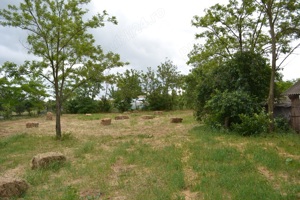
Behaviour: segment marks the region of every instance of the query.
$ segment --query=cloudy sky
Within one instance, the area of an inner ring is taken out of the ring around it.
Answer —
[[[204,15],[204,9],[218,3],[224,4],[228,2],[224,0],[214,0],[206,1],[196,0],[182,1],[160,0],[145,1],[131,0],[124,1],[118,0],[91,0],[89,11],[93,14],[105,10],[111,15],[116,16],[119,24],[117,25],[108,24],[104,27],[93,31],[97,44],[100,44],[105,50],[115,52],[120,54],[123,61],[127,61],[131,64],[126,68],[131,68],[139,70],[146,70],[147,67],[155,68],[167,58],[173,61],[173,62],[183,74],[187,74],[192,67],[186,65],[187,60],[187,56],[195,42],[194,37],[195,33],[201,31],[191,26],[191,20],[194,15]],[[0,64],[6,61],[10,61],[22,64],[24,60],[30,60],[35,57],[27,54],[26,45],[26,33],[16,28],[0,27]],[[300,77],[300,50],[285,63],[283,72],[285,80],[295,79]],[[6,8],[8,3],[18,2],[21,0],[1,0],[0,5],[0,9]]]

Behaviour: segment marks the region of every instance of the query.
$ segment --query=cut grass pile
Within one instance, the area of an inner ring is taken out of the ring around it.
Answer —
[[[169,112],[150,120],[140,119],[145,113],[130,115],[130,120],[113,121],[111,126],[101,126],[97,119],[108,117],[115,118],[112,114],[92,116],[63,116],[66,124],[66,132],[62,141],[55,141],[53,132],[47,135],[43,131],[43,125],[38,129],[30,129],[0,138],[0,175],[13,175],[23,178],[30,184],[30,188],[24,196],[23,200],[69,200],[100,199],[161,200],[172,199],[176,200],[221,199],[273,199],[300,199],[300,135],[288,133],[284,135],[269,135],[262,137],[243,137],[215,132],[194,122],[191,110],[182,112]],[[59,151],[66,155],[68,161],[62,165],[54,164],[45,169],[30,170],[30,160],[34,155],[49,151]],[[170,124],[169,119],[173,116],[180,117],[184,119],[182,124]],[[5,127],[14,126],[6,122]]]

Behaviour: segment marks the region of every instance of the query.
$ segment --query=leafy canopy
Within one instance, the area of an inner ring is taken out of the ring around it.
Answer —
[[[93,36],[89,31],[91,29],[103,27],[107,21],[117,24],[116,17],[109,17],[106,11],[97,14],[88,19],[87,16],[88,10],[84,9],[84,5],[89,3],[91,0],[24,0],[19,6],[9,5],[7,9],[0,10],[0,16],[5,19],[0,23],[5,26],[11,26],[20,28],[28,32],[27,43],[27,47],[29,52],[41,58],[41,60],[32,62],[27,70],[38,75],[48,81],[53,89],[56,102],[56,134],[59,139],[61,135],[60,117],[62,102],[70,96],[76,88],[88,82],[99,82],[103,81],[103,71],[109,68],[122,66],[126,63],[120,62],[120,56],[111,52],[105,53],[100,45],[95,45],[95,40]]]

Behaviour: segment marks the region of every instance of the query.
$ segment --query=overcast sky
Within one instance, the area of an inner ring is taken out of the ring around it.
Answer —
[[[182,1],[160,0],[143,1],[135,0],[129,0],[125,1],[117,0],[91,0],[89,11],[94,14],[106,10],[109,14],[117,17],[118,25],[107,24],[105,27],[93,31],[97,44],[101,45],[105,51],[112,51],[121,55],[121,59],[131,63],[127,68],[131,68],[139,70],[146,70],[147,67],[155,68],[167,58],[173,61],[173,62],[183,74],[187,74],[192,67],[186,65],[187,60],[187,56],[195,42],[194,37],[195,33],[201,31],[191,26],[191,20],[194,15],[202,16],[204,13],[204,9],[209,7],[217,3],[225,4],[229,1],[221,0],[211,0],[207,1],[197,0]],[[0,65],[6,61],[10,61],[21,64],[26,60],[34,59],[34,56],[27,54],[26,45],[26,32],[15,28],[0,27]],[[300,78],[300,49],[298,52],[287,61],[283,70],[284,80],[288,80]],[[8,3],[18,2],[21,0],[0,0],[0,9],[6,8]]]

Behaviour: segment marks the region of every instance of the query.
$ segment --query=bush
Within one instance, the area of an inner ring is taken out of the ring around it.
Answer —
[[[104,112],[105,113],[110,112],[110,111],[112,107],[111,102],[105,97],[101,97],[100,101],[99,102],[99,110],[100,112]]]
[[[232,123],[239,123],[240,119],[239,115],[244,114],[248,116],[258,111],[259,106],[256,102],[256,99],[250,96],[247,92],[241,91],[237,91],[231,92],[227,91],[223,92],[217,91],[206,104],[205,107],[205,111],[207,114],[205,120],[206,123],[214,127],[223,126],[229,129]]]
[[[71,100],[69,100],[66,104],[66,109],[67,113],[76,114],[92,113],[96,113],[99,112],[99,106],[96,100],[94,100],[88,97],[78,97],[78,98]]]
[[[176,109],[176,104],[175,97],[169,94],[163,94],[158,91],[156,91],[146,97],[148,103],[147,108],[147,110],[173,110],[175,107]]]
[[[245,136],[258,135],[264,133],[265,133],[268,131],[268,127],[270,123],[269,117],[267,113],[263,110],[260,113],[256,113],[252,115],[242,114],[239,115],[241,122],[242,123],[234,123],[232,126],[233,131],[234,131],[241,135]]]
[[[3,109],[4,110],[0,111],[0,116],[3,116],[4,119],[11,119],[12,117],[12,109],[10,105],[5,105],[4,104]]]
[[[119,112],[124,112],[130,110],[131,110],[131,103],[132,99],[130,98],[121,99],[117,98],[118,99],[115,99],[114,103],[114,107],[118,109]]]
[[[276,117],[274,120],[275,131],[278,132],[286,132],[290,130],[290,127],[288,119],[287,119],[283,117]]]

